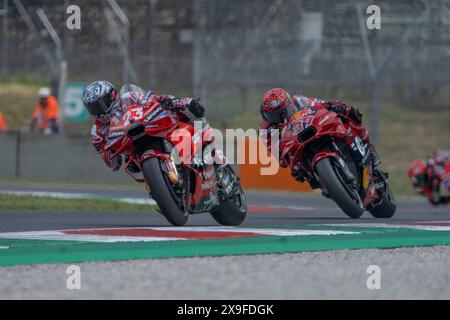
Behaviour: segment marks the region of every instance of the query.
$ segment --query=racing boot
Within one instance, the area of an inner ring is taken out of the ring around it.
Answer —
[[[308,176],[307,172],[303,170],[303,169],[300,165],[296,164],[297,165],[294,165],[292,169],[291,174],[295,179],[295,180],[300,182],[301,183],[305,182],[307,180]]]
[[[450,196],[446,196],[448,197],[442,197],[440,203],[440,204],[447,205],[445,204],[450,204]]]

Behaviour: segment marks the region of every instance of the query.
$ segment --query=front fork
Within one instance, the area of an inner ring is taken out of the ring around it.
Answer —
[[[374,172],[375,168],[373,163],[371,163],[371,155],[373,151],[369,143],[365,143],[360,137],[357,136],[349,143],[353,161],[354,159],[357,164],[361,166],[361,185],[364,191],[367,193],[370,186],[371,186],[374,179]],[[335,152],[340,152],[339,147],[334,140],[332,144]],[[354,180],[356,181],[356,177]]]
[[[364,191],[364,195],[373,194],[370,190],[370,188],[373,184],[373,168],[370,162],[370,149],[367,144],[364,144],[357,136],[352,142],[348,144],[350,148],[350,152],[352,153],[352,159],[357,161],[362,168],[360,175],[361,180],[359,182],[357,176],[351,171],[345,160],[342,149],[335,140],[331,142],[331,147],[332,151],[325,151],[320,153],[315,156],[312,162],[314,167],[320,160],[326,158],[332,158],[337,165],[346,183],[347,183],[359,192],[361,186]],[[356,152],[359,154],[356,160],[354,154]]]
[[[223,201],[230,197],[239,185],[240,184],[240,180],[230,165],[226,165],[224,166],[216,167],[217,172],[216,177],[218,183],[217,186],[218,186],[219,198]]]
[[[167,176],[169,180],[172,185],[176,185],[180,182],[180,178],[179,173],[176,167],[175,159],[171,156],[156,150],[148,150],[141,156],[140,163],[151,158],[158,158],[161,162],[162,166],[160,167]],[[146,186],[147,192],[151,193],[150,187],[149,187],[147,182],[145,180],[140,182],[144,182]],[[142,172],[142,167],[141,170]],[[129,174],[128,170],[127,171]]]

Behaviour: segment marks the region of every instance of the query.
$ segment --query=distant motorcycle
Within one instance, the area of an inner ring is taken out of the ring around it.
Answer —
[[[230,165],[202,164],[198,165],[192,164],[194,156],[200,149],[213,148],[212,144],[206,141],[199,145],[192,142],[192,152],[188,155],[184,154],[179,144],[175,145],[171,141],[178,141],[180,137],[174,137],[181,132],[185,132],[185,138],[195,140],[199,138],[199,134],[194,127],[178,112],[172,111],[155,101],[152,105],[143,106],[127,102],[122,102],[123,113],[112,118],[106,149],[111,151],[112,158],[121,157],[125,159],[125,171],[133,177],[137,182],[145,183],[151,196],[157,203],[162,213],[170,223],[176,226],[182,226],[187,223],[189,214],[209,212],[218,223],[229,226],[239,225],[244,221],[247,211],[246,199],[238,177]],[[141,88],[133,87],[137,92],[126,92],[122,89],[120,93],[121,97],[142,96]],[[174,156],[188,157],[187,161],[177,161]],[[210,154],[214,154],[215,150],[211,149]],[[143,177],[138,177],[141,172]]]
[[[410,177],[413,188],[418,193],[425,196],[432,205],[443,205],[450,204],[450,152],[446,156],[436,155],[426,161],[416,160],[412,162],[408,170],[408,176]]]
[[[305,178],[313,189],[321,189],[324,196],[332,199],[350,218],[358,219],[366,209],[376,218],[389,218],[393,216],[396,210],[396,201],[387,181],[388,175],[373,166],[370,146],[362,141],[356,133],[357,125],[349,119],[323,108],[319,109],[302,110],[293,115],[288,125],[282,130],[280,143],[281,157],[284,162],[289,164],[293,172],[303,169],[307,176]]]
[[[428,193],[427,196],[431,204],[436,205],[445,205],[450,204],[450,162],[444,170],[436,172],[430,175],[429,179],[429,183],[427,187],[429,191],[429,195]],[[438,201],[435,200],[438,199]]]

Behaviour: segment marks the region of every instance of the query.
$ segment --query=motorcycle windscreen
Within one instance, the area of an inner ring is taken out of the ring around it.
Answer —
[[[139,105],[141,101],[144,97],[145,96],[145,92],[142,88],[138,86],[133,84],[128,84],[130,85],[125,85],[120,89],[119,94],[119,104],[121,108],[122,112],[124,112],[130,108],[131,106],[135,106]]]

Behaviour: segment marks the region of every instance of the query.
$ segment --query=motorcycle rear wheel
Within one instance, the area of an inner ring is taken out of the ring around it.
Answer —
[[[373,217],[378,218],[390,218],[395,214],[397,205],[396,204],[395,198],[387,182],[385,182],[386,187],[384,188],[386,189],[383,195],[383,198],[381,203],[377,206],[369,211]]]
[[[219,208],[215,211],[211,212],[212,217],[220,224],[224,226],[237,226],[241,225],[244,221],[246,217],[247,213],[247,206],[245,194],[241,186],[240,185],[235,195],[231,198],[221,203]]]
[[[338,176],[339,172],[333,165],[329,158],[325,158],[316,164],[316,171],[319,177],[320,182],[325,186],[331,199],[350,217],[354,219],[360,218],[364,212],[364,208],[358,194],[351,195],[348,189],[344,185],[343,177]]]
[[[184,226],[188,220],[188,212],[183,212],[175,200],[171,191],[167,188],[172,188],[168,180],[164,178],[161,166],[160,159],[156,158],[151,158],[146,160],[142,163],[143,173],[146,181],[150,187],[152,196],[157,203],[162,213],[171,224],[175,226]]]

